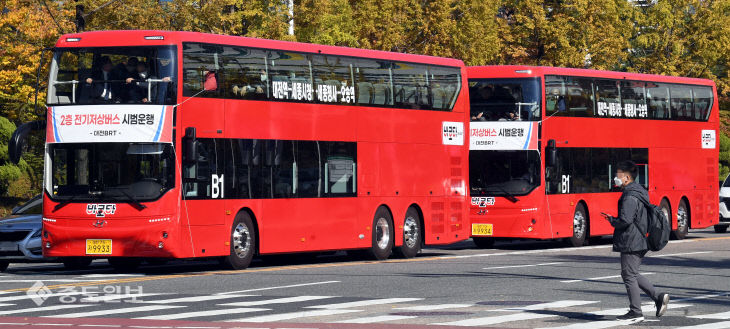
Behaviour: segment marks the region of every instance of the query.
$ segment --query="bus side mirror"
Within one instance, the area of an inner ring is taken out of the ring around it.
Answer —
[[[552,139],[548,141],[548,143],[546,147],[546,167],[555,167],[557,164],[557,154],[556,141]]]
[[[188,127],[185,131],[185,135],[183,139],[183,145],[184,149],[183,152],[184,156],[183,159],[186,164],[193,164],[197,161],[198,157],[197,141],[196,136],[196,127]]]
[[[11,162],[17,164],[20,160],[23,153],[26,149],[28,144],[28,137],[31,132],[45,129],[46,125],[46,120],[40,120],[25,123],[19,126],[12,134],[8,143],[8,154]]]

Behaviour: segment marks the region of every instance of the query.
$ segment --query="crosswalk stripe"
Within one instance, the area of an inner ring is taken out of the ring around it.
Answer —
[[[627,308],[616,308],[614,309],[610,309],[598,311],[589,312],[589,314],[597,315],[602,316],[617,316],[625,314],[628,311]],[[666,306],[668,310],[682,308],[693,306],[690,304],[670,303]],[[655,306],[652,302],[651,304],[646,304],[642,306],[642,313],[652,313],[656,310]]]
[[[555,317],[558,315],[549,314],[527,313],[517,313],[514,314],[495,316],[475,318],[449,322],[439,323],[432,323],[435,325],[465,326],[483,326],[497,324],[507,322],[528,320],[546,318]]]
[[[423,298],[388,298],[384,299],[378,299],[350,302],[321,305],[311,306],[305,307],[308,308],[333,309],[340,309],[356,307],[378,305],[387,304],[408,302],[413,301],[423,300]]]
[[[82,302],[91,302],[89,303],[98,302],[107,302],[119,300],[136,300],[137,298],[153,296],[167,295],[163,293],[143,293],[141,294],[113,294],[94,296],[85,297],[80,300]],[[86,293],[90,295],[95,293],[88,292]]]
[[[559,281],[562,283],[573,283],[587,281],[596,281],[600,280],[618,278],[622,276],[620,275],[611,275],[613,276],[593,277],[595,278],[577,279]],[[652,275],[656,273],[651,272],[646,272],[644,273],[639,273],[642,275]]]
[[[722,321],[724,322],[719,322],[713,323],[703,324],[692,326],[687,326],[676,328],[677,329],[725,329],[730,328],[730,321]]]
[[[361,310],[344,310],[335,309],[331,310],[320,310],[286,313],[270,315],[251,317],[232,320],[227,320],[224,322],[252,322],[257,323],[268,322],[272,322],[296,319],[308,317],[326,316],[343,314],[355,312],[361,312]]]
[[[632,322],[629,320],[604,320],[602,321],[597,321],[577,323],[564,326],[552,327],[536,328],[539,329],[602,329],[609,328],[617,326],[630,325]]]
[[[563,300],[559,301],[530,305],[521,307],[507,308],[492,310],[493,311],[521,311],[542,310],[552,308],[557,308],[578,306],[590,304],[599,303],[599,301],[593,301],[571,300]]]
[[[306,301],[326,299],[330,298],[334,298],[336,296],[297,296],[293,297],[289,297],[272,299],[255,301],[226,303],[224,304],[217,304],[220,306],[241,306],[239,307],[254,306],[266,305],[275,304],[281,304],[301,302]]]
[[[46,316],[43,317],[73,318],[91,317],[96,316],[101,316],[113,314],[119,314],[141,312],[161,310],[167,309],[178,308],[182,308],[187,306],[156,305],[152,306],[145,306],[125,308],[115,309],[111,309],[89,312],[85,312],[62,314],[58,315]]]
[[[35,298],[37,296],[26,295],[28,294],[23,294],[21,295],[2,297],[0,297],[0,302],[15,301]],[[73,291],[75,292],[54,293],[42,296],[44,297],[42,298],[48,298],[66,296],[80,295],[85,293],[86,292],[78,291]]]
[[[689,318],[706,319],[707,319],[730,320],[730,311],[726,312],[725,312],[710,314],[705,314],[701,315],[689,316]]]
[[[530,267],[554,265],[563,264],[563,262],[553,262],[551,263],[530,264],[520,265],[502,266],[494,267],[482,268],[485,270],[506,269]]]
[[[6,315],[24,313],[39,312],[59,310],[63,309],[78,308],[94,306],[90,304],[70,304],[68,305],[57,305],[41,307],[29,308],[19,309],[4,311],[0,311],[0,315]]]
[[[457,308],[462,308],[471,307],[475,304],[437,304],[435,305],[426,305],[414,306],[394,308],[398,310],[419,311],[428,311],[448,309]]]
[[[175,298],[171,299],[153,300],[142,301],[142,303],[161,304],[181,303],[190,302],[210,301],[224,299],[228,299],[246,297],[259,296],[257,295],[206,295],[202,296],[198,296]]]
[[[253,312],[266,311],[271,310],[264,308],[234,308],[230,309],[222,309],[207,311],[201,311],[178,313],[141,317],[140,317],[134,319],[147,320],[170,320],[192,318],[211,316]]]
[[[402,320],[407,319],[416,318],[416,316],[409,316],[387,315],[382,315],[384,316],[364,317],[351,319],[333,322],[336,323],[343,323],[360,324],[375,323],[391,321]]]

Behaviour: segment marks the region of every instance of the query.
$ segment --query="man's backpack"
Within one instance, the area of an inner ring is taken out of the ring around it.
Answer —
[[[634,196],[644,204],[647,210],[648,228],[645,238],[647,242],[648,248],[652,251],[658,251],[664,248],[668,244],[671,227],[670,224],[661,208],[648,202],[643,198],[638,196]],[[634,225],[636,226],[637,230],[641,231],[634,221]]]

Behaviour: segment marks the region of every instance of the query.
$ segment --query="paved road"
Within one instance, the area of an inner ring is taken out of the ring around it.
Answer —
[[[341,252],[333,255],[265,258],[244,271],[220,271],[214,262],[177,262],[155,267],[144,267],[135,273],[116,273],[102,261],[96,261],[89,270],[67,271],[57,264],[14,264],[4,273],[0,273],[0,328],[196,328],[401,328],[495,327],[506,328],[624,328],[641,327],[664,328],[730,328],[730,234],[717,234],[704,230],[693,232],[687,240],[673,242],[661,252],[650,254],[641,270],[659,289],[672,295],[669,312],[659,320],[654,317],[654,308],[646,297],[645,322],[634,326],[615,320],[615,316],[625,313],[628,305],[625,289],[620,280],[617,254],[611,252],[609,238],[583,248],[567,248],[557,242],[522,241],[496,244],[495,249],[479,250],[469,241],[443,248],[428,248],[416,259],[379,262],[355,260]]]

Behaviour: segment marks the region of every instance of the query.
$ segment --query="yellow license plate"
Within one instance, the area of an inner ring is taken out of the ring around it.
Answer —
[[[493,224],[472,224],[472,235],[475,236],[486,235],[490,236],[493,235]]]
[[[86,255],[92,254],[97,255],[112,255],[112,239],[86,239]]]

